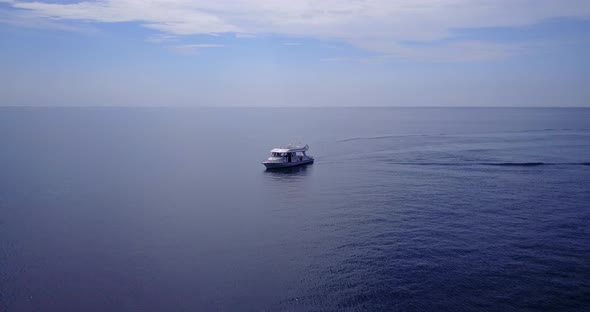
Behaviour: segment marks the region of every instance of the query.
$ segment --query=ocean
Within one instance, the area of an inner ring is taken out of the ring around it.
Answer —
[[[0,311],[524,311],[588,311],[590,307],[590,109],[576,108],[68,108],[4,108],[0,108]],[[266,171],[261,163],[272,148],[290,143],[309,144],[315,164],[282,171]]]

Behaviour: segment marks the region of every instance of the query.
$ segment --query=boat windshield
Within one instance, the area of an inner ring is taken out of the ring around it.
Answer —
[[[272,157],[285,157],[286,155],[286,153],[282,153],[274,152],[272,153]]]

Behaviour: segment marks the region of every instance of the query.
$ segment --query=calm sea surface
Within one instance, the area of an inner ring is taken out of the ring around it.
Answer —
[[[437,108],[343,109],[39,108],[0,108],[0,311],[476,311],[581,311],[590,309],[590,109],[483,109]],[[308,143],[316,164],[287,171],[267,173],[261,164],[272,147],[292,142]]]

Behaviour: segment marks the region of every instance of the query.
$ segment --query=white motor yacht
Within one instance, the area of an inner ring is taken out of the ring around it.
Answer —
[[[305,154],[308,151],[309,147],[308,145],[302,146],[298,146],[289,144],[291,145],[284,147],[275,148],[271,150],[271,157],[270,157],[262,163],[267,169],[271,169],[291,167],[306,164],[313,163],[314,158]]]

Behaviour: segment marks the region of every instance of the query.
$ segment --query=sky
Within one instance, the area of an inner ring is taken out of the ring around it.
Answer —
[[[411,106],[495,106],[590,107],[590,0],[352,0],[348,1],[278,0],[107,0],[91,1],[69,0],[0,0],[0,106],[246,106],[250,107]]]

